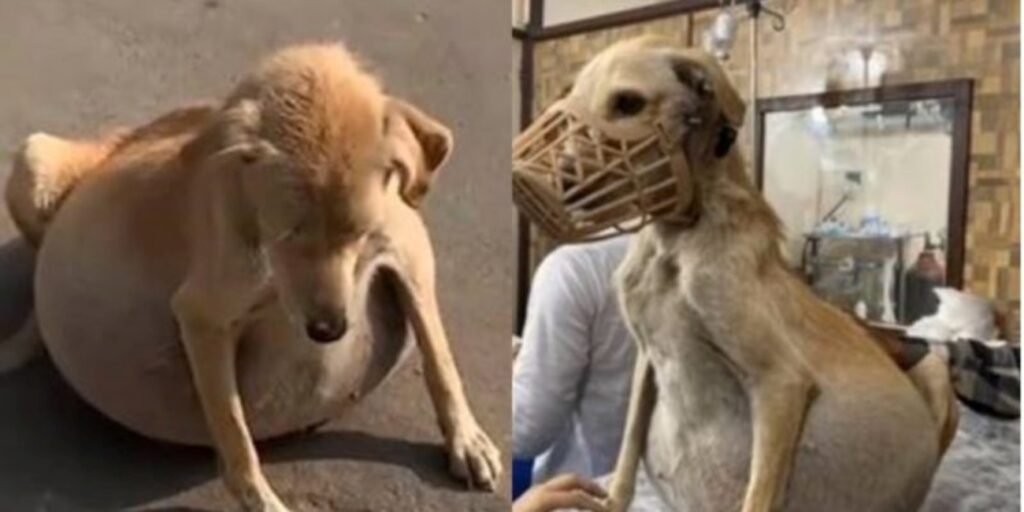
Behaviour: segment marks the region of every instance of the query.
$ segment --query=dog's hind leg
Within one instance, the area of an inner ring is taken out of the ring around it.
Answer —
[[[959,421],[959,411],[956,397],[954,393],[948,363],[934,352],[930,352],[915,365],[907,370],[906,374],[925,400],[937,424],[939,431],[939,454],[944,453],[951,443],[956,433]]]
[[[107,156],[121,137],[116,133],[94,141],[72,141],[41,133],[29,135],[15,154],[13,167],[6,185],[5,198],[10,215],[21,233],[31,246],[38,248],[41,243],[46,227],[70,192],[90,170],[94,169]],[[0,373],[8,372],[22,365],[41,349],[41,341],[34,313],[30,313],[17,333],[0,343]]]
[[[122,137],[118,132],[96,140],[80,141],[69,140],[39,132],[29,136],[15,154],[14,165],[5,189],[6,203],[12,218],[22,234],[33,246],[38,247],[48,224],[69,194],[85,175],[96,168],[110,153]]]
[[[645,351],[642,347],[638,347],[635,365],[630,399],[623,438],[609,491],[609,512],[622,512],[628,509],[633,497],[637,472],[644,450],[649,429],[650,420],[656,401],[656,390],[651,366]]]

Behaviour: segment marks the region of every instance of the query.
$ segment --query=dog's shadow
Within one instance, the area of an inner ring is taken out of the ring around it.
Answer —
[[[134,434],[97,413],[74,393],[44,354],[23,367],[0,377],[0,494],[3,510],[74,512],[85,510],[120,510],[154,502],[218,478],[213,450],[159,443]],[[323,430],[289,436],[261,443],[260,450],[266,463],[312,460],[368,461],[411,469],[423,484],[434,488],[464,489],[464,485],[448,476],[442,444],[379,437],[361,431]],[[0,341],[14,333],[31,307],[32,252],[19,240],[0,245]],[[147,510],[204,512],[199,509],[167,507]]]

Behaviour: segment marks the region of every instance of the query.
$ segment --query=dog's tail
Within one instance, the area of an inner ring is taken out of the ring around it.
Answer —
[[[100,139],[82,141],[65,139],[40,132],[29,135],[14,156],[14,163],[5,191],[5,199],[11,216],[21,233],[33,246],[38,247],[48,224],[69,194],[87,173],[95,169],[113,150],[121,139],[121,134],[116,132]]]

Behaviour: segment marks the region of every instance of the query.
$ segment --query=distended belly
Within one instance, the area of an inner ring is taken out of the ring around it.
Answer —
[[[838,375],[836,380],[823,383],[820,393],[809,407],[794,460],[785,510],[804,512],[834,510],[839,512],[909,510],[923,498],[938,460],[934,426],[916,396],[898,388],[880,390],[866,379]],[[691,360],[685,369],[673,362],[655,363],[660,388],[646,447],[645,462],[652,480],[665,500],[680,510],[699,511],[739,510],[748,479],[752,430],[748,400],[738,381],[728,373],[724,363],[715,360],[713,354],[704,354],[703,359]]]
[[[209,439],[169,301],[185,270],[174,267],[183,259],[180,254],[153,259],[149,251],[140,251],[125,220],[125,212],[105,219],[79,202],[57,215],[36,260],[36,310],[44,340],[60,373],[86,401],[114,420],[143,435],[188,444],[209,444]],[[261,310],[244,334],[238,353],[238,378],[248,421],[255,438],[268,438],[301,429],[336,415],[341,408],[373,389],[396,367],[411,346],[409,329],[393,295],[393,280],[385,267],[364,277],[356,309],[365,313],[353,320],[352,330],[340,341],[326,345],[315,344],[293,328],[276,301]],[[167,233],[165,251],[181,250],[173,241],[173,233]]]

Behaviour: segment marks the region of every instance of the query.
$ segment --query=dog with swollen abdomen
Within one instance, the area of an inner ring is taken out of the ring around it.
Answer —
[[[470,411],[443,327],[435,293],[434,262],[427,231],[416,208],[453,147],[449,129],[410,104],[385,94],[378,82],[341,45],[305,45],[282,50],[266,60],[238,86],[222,105],[179,109],[139,129],[115,132],[94,140],[67,140],[40,133],[29,137],[18,156],[7,189],[8,207],[25,237],[38,246],[35,317],[23,331],[39,330],[60,371],[84,398],[115,419],[151,437],[214,445],[220,458],[225,484],[246,510],[286,511],[264,476],[253,441],[322,422],[340,406],[380,383],[368,375],[374,354],[386,340],[373,338],[369,284],[379,273],[388,284],[382,323],[409,329],[423,355],[425,379],[446,444],[453,473],[475,485],[492,489],[500,473],[499,453]],[[171,422],[165,409],[177,411]]]
[[[948,376],[940,365],[918,366],[927,375],[908,378],[862,326],[818,297],[785,265],[780,246],[783,231],[776,215],[751,183],[734,141],[743,124],[745,106],[720,66],[708,54],[651,38],[618,43],[599,54],[581,70],[567,98],[609,124],[655,123],[676,131],[687,162],[680,208],[649,223],[635,237],[615,277],[621,308],[638,347],[631,399],[621,451],[610,490],[611,510],[624,511],[630,502],[638,464],[643,461],[662,496],[679,511],[904,512],[919,507],[956,422]]]

